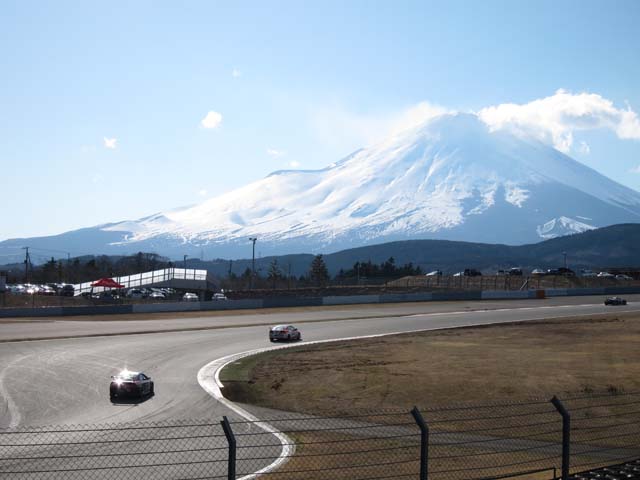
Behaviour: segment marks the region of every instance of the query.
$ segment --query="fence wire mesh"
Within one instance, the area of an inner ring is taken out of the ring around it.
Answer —
[[[630,462],[640,458],[640,392],[633,393],[593,396],[587,396],[571,398],[564,401],[566,407],[571,413],[571,472],[583,472],[583,475],[577,475],[576,478],[583,477],[587,474],[603,467]],[[640,479],[640,468],[636,465],[636,475]]]
[[[269,419],[267,428],[264,422],[232,422],[238,446],[238,477],[258,472],[258,476],[285,480],[304,479],[338,479],[369,480],[389,478],[418,478],[420,454],[420,431],[409,412],[389,412],[382,413],[367,413],[339,418],[316,417],[312,416]],[[270,429],[280,431],[279,437],[275,439]]]
[[[229,477],[229,442],[218,419],[103,425],[39,427],[0,431],[0,479],[129,479],[140,478],[197,480],[234,478],[246,480],[256,478],[291,480],[339,479],[368,480],[421,478],[421,431],[412,413],[403,409],[372,412],[359,412],[338,417],[327,415],[282,414],[262,420],[231,419],[229,425],[236,443],[235,477]],[[562,417],[549,400],[533,400],[528,402],[474,405],[455,405],[445,408],[425,408],[420,411],[428,426],[428,478],[439,480],[506,478],[546,479],[559,478],[562,465]],[[603,478],[640,478],[640,393],[613,393],[606,395],[590,395],[562,399],[571,416],[571,474],[575,480]],[[636,472],[635,476],[618,477],[625,472]],[[618,476],[606,477],[616,470]]]
[[[422,413],[430,428],[429,463],[429,479],[477,479],[513,476],[538,474],[539,478],[553,478],[553,469],[560,466],[562,438],[561,417],[547,399],[525,403],[451,407],[446,409],[426,409]]]
[[[0,431],[0,479],[104,479],[126,480],[144,477],[158,479],[193,479],[205,476],[209,478],[226,478],[227,441],[218,422],[186,421],[155,423],[141,423],[87,426],[67,426],[45,427]]]

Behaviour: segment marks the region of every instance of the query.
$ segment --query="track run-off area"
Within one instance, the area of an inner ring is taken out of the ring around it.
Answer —
[[[217,359],[271,346],[267,334],[269,324],[296,323],[303,333],[303,344],[307,342],[497,323],[590,315],[617,312],[640,311],[640,295],[629,295],[627,306],[604,307],[602,297],[571,297],[537,300],[460,302],[365,305],[326,309],[318,308],[253,312],[243,314],[149,319],[67,320],[22,319],[0,322],[0,428],[45,425],[87,424],[198,418],[217,420],[233,413],[226,402],[219,402],[202,387],[198,380],[198,371]],[[146,372],[155,380],[156,395],[140,403],[111,404],[108,393],[110,376],[125,367]]]

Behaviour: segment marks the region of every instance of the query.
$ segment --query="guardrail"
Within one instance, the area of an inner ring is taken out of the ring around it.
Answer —
[[[0,479],[68,479],[105,478],[119,480],[146,478],[215,479],[262,478],[290,480],[336,479],[367,480],[412,478],[445,480],[515,478],[569,478],[576,473],[640,459],[640,392],[620,394],[588,395],[548,400],[535,399],[517,403],[472,404],[408,410],[401,409],[322,415],[283,414],[255,421],[224,417],[216,420],[191,420],[102,425],[80,425],[26,428],[0,431]]]

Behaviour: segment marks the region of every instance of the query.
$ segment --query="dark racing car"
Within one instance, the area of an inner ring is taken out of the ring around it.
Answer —
[[[608,297],[604,302],[605,305],[627,305],[627,301],[625,299],[618,297]]]
[[[148,376],[141,372],[135,372],[124,370],[118,374],[111,377],[110,390],[110,399],[113,401],[118,399],[127,397],[141,399],[146,395],[154,395],[154,382]]]

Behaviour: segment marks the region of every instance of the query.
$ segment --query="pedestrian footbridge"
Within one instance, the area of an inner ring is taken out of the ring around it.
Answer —
[[[113,280],[127,288],[140,288],[144,287],[149,288],[153,287],[158,288],[172,288],[181,290],[198,291],[212,291],[216,289],[215,284],[208,279],[207,270],[178,268],[168,268],[164,269],[123,276],[113,276]],[[87,282],[76,284],[74,286],[76,296],[88,292],[96,293],[106,289],[102,287],[91,287],[97,280],[91,282]]]

